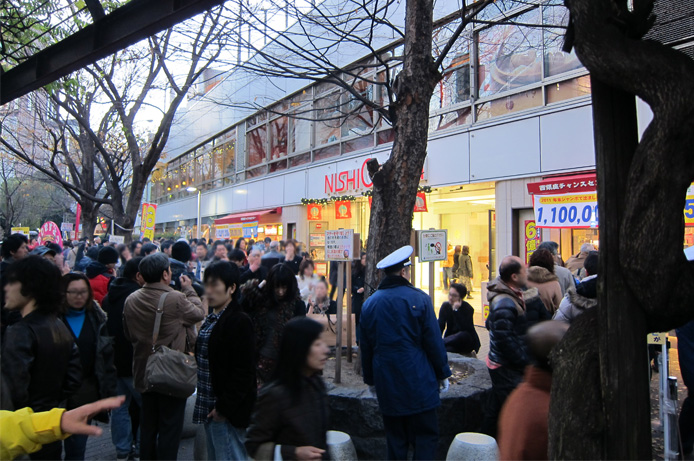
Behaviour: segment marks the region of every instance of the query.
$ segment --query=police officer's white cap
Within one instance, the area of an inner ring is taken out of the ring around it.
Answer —
[[[396,250],[387,256],[377,263],[377,269],[386,269],[398,265],[407,266],[411,265],[410,258],[414,250],[412,246],[406,245]]]

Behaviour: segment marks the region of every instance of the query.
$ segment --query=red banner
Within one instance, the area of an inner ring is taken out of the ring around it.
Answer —
[[[310,221],[318,221],[322,220],[322,205],[318,204],[309,204],[307,208],[307,219]]]
[[[352,215],[351,214],[351,201],[335,201],[335,207],[336,219],[351,219]]]
[[[427,212],[428,210],[426,198],[426,193],[422,191],[417,193],[416,201],[414,209],[414,212]]]
[[[76,210],[75,235],[75,240],[78,240],[80,236],[80,226],[81,214],[82,208],[81,210],[81,206],[78,202]]]

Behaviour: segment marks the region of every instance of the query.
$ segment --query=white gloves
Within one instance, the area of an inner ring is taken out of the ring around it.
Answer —
[[[449,380],[447,377],[446,379],[439,381],[440,391],[440,393],[445,393],[449,390],[450,386]]]
[[[374,397],[378,396],[377,395],[376,391],[376,387],[372,385],[373,386],[369,386],[369,390]]]

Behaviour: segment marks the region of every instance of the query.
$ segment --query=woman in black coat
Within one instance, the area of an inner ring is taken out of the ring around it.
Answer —
[[[365,281],[365,275],[366,253],[362,251],[360,261],[354,261],[352,267],[352,285],[351,289],[352,297],[352,311],[355,316],[355,324],[357,345],[359,344],[361,335],[360,326],[360,318],[362,306],[364,301]]]
[[[473,351],[478,352],[480,347],[480,341],[474,326],[473,316],[474,310],[470,304],[464,301],[467,291],[466,286],[456,283],[450,284],[449,295],[449,301],[442,304],[439,314],[439,324],[442,334],[444,334],[444,343],[447,351],[462,354],[468,354]]]
[[[283,335],[279,359],[273,381],[261,391],[247,435],[246,447],[249,455],[254,459],[274,459],[275,447],[279,445],[282,459],[329,459],[327,451],[327,435],[329,415],[327,395],[325,385],[320,375],[327,361],[329,348],[321,338],[324,326],[308,317],[291,320],[286,326]]]

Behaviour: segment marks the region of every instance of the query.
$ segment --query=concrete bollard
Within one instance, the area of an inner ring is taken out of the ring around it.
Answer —
[[[327,431],[327,442],[329,455],[332,461],[357,461],[357,457],[356,450],[351,438],[347,433],[336,431]]]
[[[468,432],[457,434],[450,446],[446,459],[447,461],[462,460],[469,459],[479,461],[497,461],[499,458],[499,453],[498,446],[494,438],[484,434]]]

